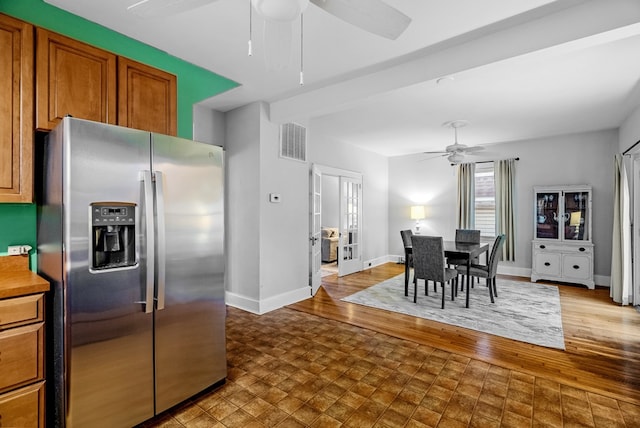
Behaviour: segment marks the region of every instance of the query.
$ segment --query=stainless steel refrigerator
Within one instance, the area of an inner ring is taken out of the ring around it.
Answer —
[[[211,386],[224,381],[226,374],[224,280],[224,239],[223,150],[219,147],[147,132],[66,117],[46,138],[42,157],[42,185],[38,202],[38,270],[52,285],[47,312],[47,350],[48,425],[75,427],[128,427],[142,422]]]

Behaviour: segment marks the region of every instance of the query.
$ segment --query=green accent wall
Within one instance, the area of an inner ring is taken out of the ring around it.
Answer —
[[[179,59],[162,51],[48,4],[41,0],[0,0],[0,12],[89,44],[169,72],[177,75],[177,135],[191,140],[193,133],[193,108],[194,104],[238,86],[237,83],[195,65]],[[0,255],[6,254],[8,245],[26,244],[36,247],[36,208],[34,204],[0,204]],[[32,270],[35,270],[35,263],[32,263]]]
[[[30,245],[34,250],[30,251],[30,263],[32,270],[36,271],[36,258],[35,254],[36,242],[36,208],[35,204],[0,204],[0,255],[6,254],[8,245]]]

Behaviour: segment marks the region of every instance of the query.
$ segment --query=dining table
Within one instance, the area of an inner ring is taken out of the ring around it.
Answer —
[[[489,243],[470,243],[451,241],[443,241],[444,254],[446,258],[461,259],[466,261],[466,267],[467,271],[466,280],[466,308],[469,308],[470,281],[470,277],[469,273],[472,260],[489,250]],[[405,255],[404,259],[405,271],[405,297],[408,293],[409,273],[410,269],[408,260],[412,252],[412,246],[405,246]]]

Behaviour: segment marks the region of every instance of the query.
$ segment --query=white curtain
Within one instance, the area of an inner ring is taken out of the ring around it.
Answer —
[[[503,250],[503,260],[508,261],[515,261],[516,253],[515,255],[516,244],[515,239],[516,235],[515,212],[515,202],[516,198],[515,191],[515,187],[516,159],[498,160],[495,170],[496,221],[496,230],[498,234],[504,234],[506,238]]]
[[[611,266],[611,279],[610,296],[614,301],[623,305],[628,305],[630,301],[630,296],[632,292],[631,233],[630,208],[630,198],[627,177],[622,155],[616,153],[614,161],[614,208],[613,231],[612,253]]]
[[[471,229],[475,227],[475,163],[458,164],[457,185],[457,228],[464,229]]]

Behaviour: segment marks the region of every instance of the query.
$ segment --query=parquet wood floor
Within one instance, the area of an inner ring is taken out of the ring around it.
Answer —
[[[454,427],[640,427],[640,315],[633,309],[612,305],[606,289],[588,290],[572,286],[559,286],[567,351],[552,350],[472,331],[343,302],[340,298],[401,273],[402,266],[391,263],[339,279],[334,275],[323,278],[323,287],[314,298],[259,316],[228,307],[227,328],[228,379],[225,385],[202,394],[143,425],[170,427]]]

